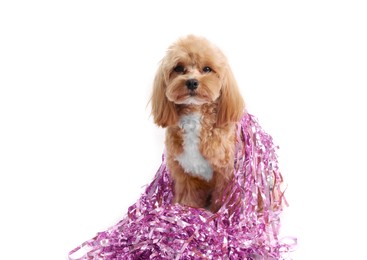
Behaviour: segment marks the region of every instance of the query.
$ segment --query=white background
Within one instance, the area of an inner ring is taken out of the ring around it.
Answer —
[[[179,37],[192,33],[205,36],[223,50],[230,62],[250,112],[257,116],[264,129],[271,134],[279,146],[280,166],[287,185],[286,196],[290,205],[283,213],[282,233],[287,236],[297,236],[299,245],[292,259],[362,259],[366,257],[365,241],[366,225],[366,143],[367,31],[367,11],[365,1],[257,1],[232,3],[225,1],[1,1],[0,7],[0,259],[66,259],[68,251],[113,225],[124,216],[128,207],[139,198],[145,184],[150,182],[159,166],[163,149],[164,130],[153,125],[148,104],[153,78],[158,64],[168,46]]]

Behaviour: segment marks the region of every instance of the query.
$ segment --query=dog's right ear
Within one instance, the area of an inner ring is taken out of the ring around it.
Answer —
[[[176,109],[175,104],[167,99],[166,94],[166,82],[164,76],[163,66],[163,62],[161,62],[156,74],[154,81],[153,88],[153,92],[151,98],[152,111],[151,113],[154,119],[154,121],[158,126],[165,127],[176,124],[178,120],[178,115]]]

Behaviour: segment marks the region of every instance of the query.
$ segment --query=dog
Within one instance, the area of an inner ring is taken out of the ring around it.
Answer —
[[[234,174],[234,157],[236,137],[236,124],[241,118],[244,112],[245,105],[226,57],[221,50],[206,39],[195,35],[189,35],[179,39],[168,48],[165,56],[160,63],[153,84],[153,92],[151,98],[152,114],[155,124],[166,129],[166,136],[165,141],[167,166],[174,183],[173,202],[190,207],[205,208],[215,213],[220,209],[223,203],[222,197]]]

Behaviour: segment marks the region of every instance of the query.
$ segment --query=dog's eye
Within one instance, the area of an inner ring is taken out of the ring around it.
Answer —
[[[179,65],[177,65],[174,69],[175,72],[179,73],[183,73],[185,70],[185,68],[183,66]]]
[[[203,68],[203,72],[206,73],[208,73],[212,71],[213,70],[209,67],[207,66]]]

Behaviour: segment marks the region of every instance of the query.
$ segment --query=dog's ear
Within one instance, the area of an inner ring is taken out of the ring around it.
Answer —
[[[227,66],[222,85],[221,92],[218,103],[218,110],[216,126],[224,126],[231,122],[236,122],[240,120],[244,112],[244,102],[239,90],[235,79],[231,69]]]
[[[178,115],[176,109],[175,104],[167,99],[165,92],[166,88],[166,82],[164,78],[163,63],[162,61],[158,69],[154,80],[152,97],[151,98],[152,111],[151,113],[153,117],[156,124],[162,127],[165,127],[176,124],[178,120]]]

